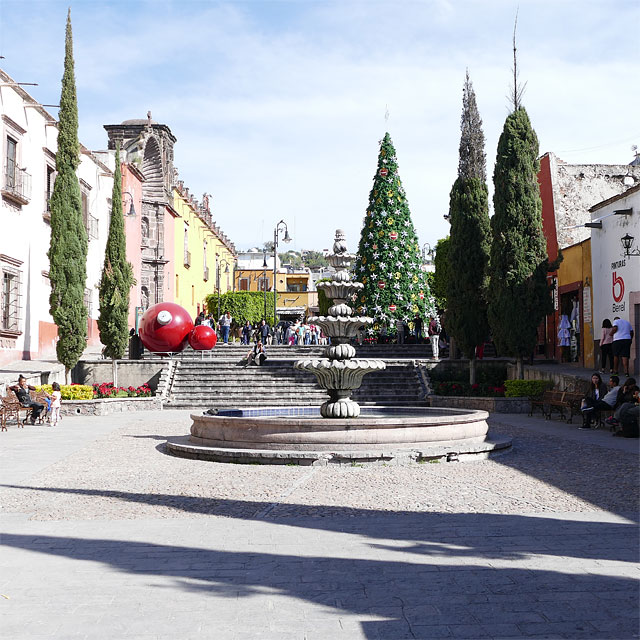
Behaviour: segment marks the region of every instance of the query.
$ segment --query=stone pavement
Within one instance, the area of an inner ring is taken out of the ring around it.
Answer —
[[[226,465],[170,458],[162,453],[165,435],[185,432],[191,422],[185,412],[167,411],[91,418],[64,418],[59,428],[29,427],[0,434],[0,637],[4,639],[65,638],[181,639],[186,638],[243,639],[548,638],[626,639],[639,637],[638,596],[637,462],[638,442],[520,415],[499,415],[492,428],[514,434],[514,451],[490,461],[416,465],[412,468],[376,468],[331,469]]]

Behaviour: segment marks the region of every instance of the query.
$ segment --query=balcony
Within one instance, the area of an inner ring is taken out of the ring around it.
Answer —
[[[1,192],[3,197],[10,199],[19,204],[25,205],[28,204],[31,198],[31,175],[24,170],[17,168],[4,172]]]
[[[187,251],[185,251],[184,254],[184,266],[186,267],[190,267],[191,265],[191,252]]]

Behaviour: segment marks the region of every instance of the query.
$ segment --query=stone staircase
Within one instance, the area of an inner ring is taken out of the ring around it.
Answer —
[[[243,367],[238,364],[249,349],[245,346],[216,347],[212,352],[202,354],[188,350],[174,358],[175,362],[173,376],[168,386],[165,404],[166,408],[202,410],[212,408],[287,406],[318,406],[328,398],[326,392],[320,388],[312,374],[294,369],[293,362],[298,359],[322,356],[323,347],[268,347],[268,361],[261,367]],[[428,405],[423,377],[414,364],[418,352],[403,351],[410,357],[399,358],[395,352],[398,345],[380,345],[394,349],[379,350],[369,347],[359,350],[358,357],[380,357],[388,363],[384,371],[372,373],[364,377],[362,385],[352,396],[362,405],[423,406]],[[420,357],[424,360],[424,346],[420,345]]]

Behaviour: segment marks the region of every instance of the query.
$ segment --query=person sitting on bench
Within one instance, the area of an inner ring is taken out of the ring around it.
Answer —
[[[29,391],[36,391],[35,387],[27,384],[26,379],[23,375],[20,375],[18,379],[18,384],[7,388],[14,392],[21,406],[27,408],[31,408],[30,419],[30,423],[33,425],[39,418],[44,408],[43,404],[34,401],[31,397]]]

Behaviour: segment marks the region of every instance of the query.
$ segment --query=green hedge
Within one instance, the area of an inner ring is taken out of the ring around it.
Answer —
[[[505,392],[505,397],[537,397],[542,395],[547,390],[553,388],[553,381],[547,380],[507,380],[504,382]]]

